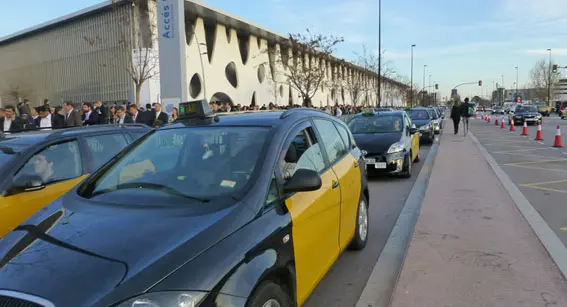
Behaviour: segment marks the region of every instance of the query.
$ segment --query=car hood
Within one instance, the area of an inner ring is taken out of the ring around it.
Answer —
[[[536,116],[540,114],[537,112],[518,112],[513,115],[515,116]]]
[[[402,134],[401,132],[396,132],[394,133],[389,133],[367,134],[353,134],[357,145],[360,149],[368,152],[368,155],[375,154],[381,154],[386,152],[393,143],[400,141]]]
[[[415,124],[418,128],[431,123],[431,120],[429,119],[425,119],[421,120],[412,120],[413,124]]]
[[[252,218],[252,211],[245,206],[234,205],[220,210],[212,210],[195,215],[184,208],[171,208],[167,209],[143,208],[127,209],[93,203],[75,196],[71,197],[64,196],[39,212],[0,240],[0,288],[29,293],[49,300],[57,306],[80,306],[109,305],[126,296],[145,292],[164,277],[246,223],[246,219]],[[205,207],[210,204],[197,204]]]

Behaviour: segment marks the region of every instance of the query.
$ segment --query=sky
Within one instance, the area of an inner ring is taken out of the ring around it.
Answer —
[[[415,43],[413,81],[418,87],[422,88],[425,64],[425,86],[429,85],[429,74],[432,84],[438,83],[440,96],[449,96],[451,88],[461,83],[483,81],[483,86],[467,85],[459,87],[459,93],[466,96],[477,95],[488,96],[492,90],[495,83],[502,84],[507,88],[515,88],[516,66],[518,67],[518,84],[521,89],[529,83],[529,72],[537,60],[548,58],[548,48],[552,48],[552,62],[567,66],[567,12],[564,0],[382,0],[382,40],[383,60],[396,74],[409,80],[411,75],[411,45]],[[343,37],[345,41],[338,46],[335,55],[353,61],[364,47],[378,54],[378,0],[203,0],[208,4],[281,34],[304,32],[308,27],[312,32]],[[19,1],[0,0],[0,38],[10,34],[96,4],[102,0],[26,0],[25,14],[15,13],[23,11]]]

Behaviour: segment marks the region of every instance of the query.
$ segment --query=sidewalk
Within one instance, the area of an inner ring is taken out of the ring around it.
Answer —
[[[471,139],[453,135],[448,128],[442,138],[420,214],[391,303],[393,307],[414,307],[515,306],[567,306],[567,283],[541,243],[521,214],[505,189]]]

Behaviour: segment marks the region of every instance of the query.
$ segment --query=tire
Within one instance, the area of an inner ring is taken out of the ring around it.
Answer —
[[[357,212],[357,218],[355,226],[355,234],[348,247],[348,249],[353,250],[362,250],[366,245],[368,241],[369,220],[368,209],[368,202],[364,194],[361,194],[359,202]]]
[[[404,165],[401,173],[400,174],[401,177],[404,178],[410,178],[412,175],[412,168],[411,155],[411,151],[404,159]]]
[[[294,305],[289,295],[277,284],[271,281],[265,281],[259,285],[250,299],[246,305],[248,307],[263,307],[270,302],[275,302],[276,304],[272,304],[272,306],[279,304],[280,307],[293,307]]]

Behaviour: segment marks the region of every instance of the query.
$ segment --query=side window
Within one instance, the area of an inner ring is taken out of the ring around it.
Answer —
[[[280,159],[280,167],[284,175],[284,179],[288,179],[294,174],[297,169],[308,169],[316,171],[320,173],[325,169],[325,165],[319,141],[315,137],[312,129],[310,127],[299,132],[292,140],[289,146],[282,151]]]
[[[93,136],[84,138],[86,141],[91,154],[92,159],[91,164],[94,170],[100,167],[114,156],[120,152],[127,144],[125,137],[121,132],[116,134],[110,134]]]
[[[71,141],[52,145],[35,154],[18,172],[15,177],[16,179],[22,176],[38,176],[42,178],[44,184],[75,178],[82,175],[82,168],[79,147],[77,141]]]
[[[404,118],[406,127],[410,127],[411,129],[412,123],[411,119],[407,116],[404,115]]]
[[[348,152],[352,147],[352,144],[350,135],[347,129],[343,126],[339,124],[335,123],[335,125],[343,141],[346,146]]]
[[[331,164],[335,163],[340,158],[348,152],[346,147],[342,140],[340,135],[334,125],[331,121],[324,120],[320,120],[316,119],[315,124],[321,136],[323,143]]]

